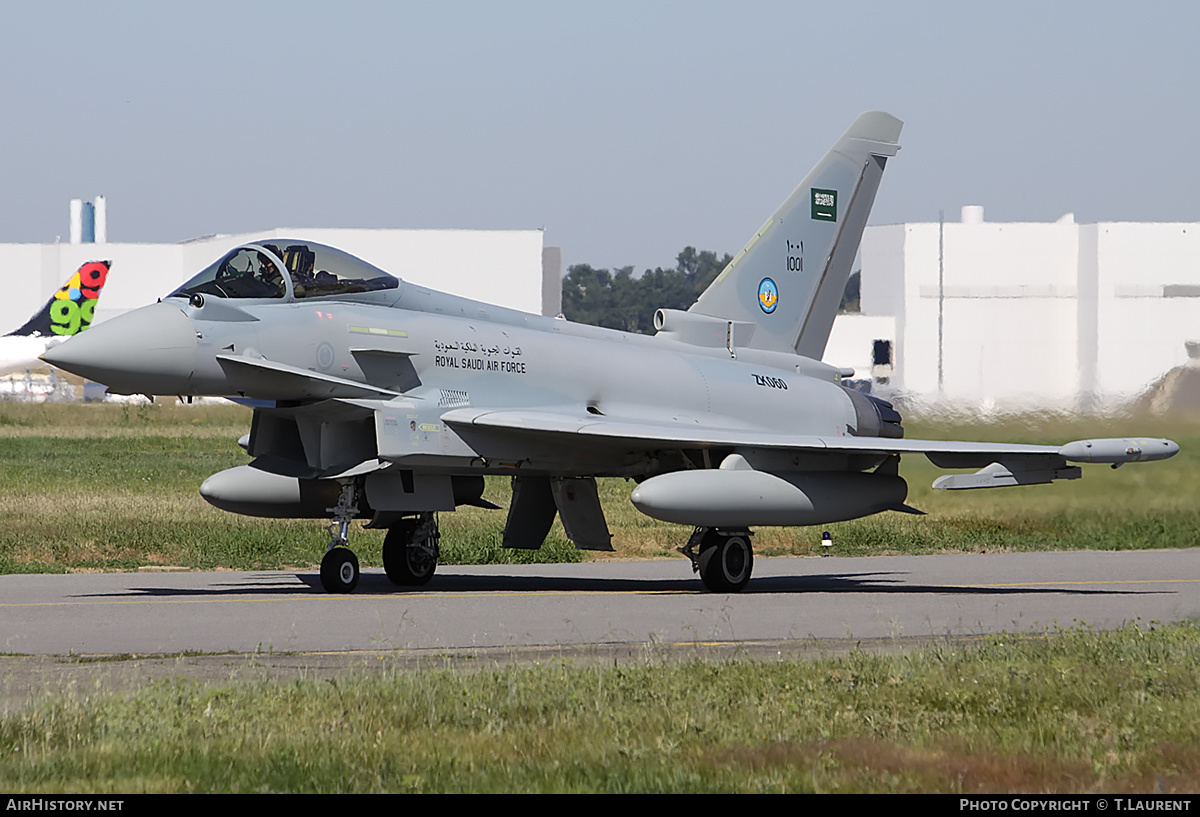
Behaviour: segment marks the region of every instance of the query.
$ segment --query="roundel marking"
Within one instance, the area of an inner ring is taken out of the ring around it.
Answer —
[[[763,312],[769,314],[776,310],[778,303],[778,292],[776,284],[770,277],[763,279],[760,283],[758,290],[758,301]]]
[[[329,370],[334,365],[335,359],[335,352],[331,344],[327,342],[323,342],[317,347],[316,354],[316,361],[317,365],[320,370]]]

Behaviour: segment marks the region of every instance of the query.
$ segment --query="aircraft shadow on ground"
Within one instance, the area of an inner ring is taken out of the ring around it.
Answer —
[[[752,579],[747,587],[737,595],[746,596],[776,594],[851,593],[983,595],[1056,594],[1079,595],[1138,595],[1160,591],[1126,591],[1122,590],[1038,587],[968,587],[941,585],[905,584],[903,572],[864,572],[835,574],[809,574],[789,576],[766,576]],[[707,593],[698,577],[675,579],[624,579],[487,575],[469,576],[437,576],[422,590],[394,587],[383,575],[364,575],[356,592],[388,593],[401,592],[541,591],[596,592],[684,592]],[[319,588],[319,578],[312,576],[297,576],[303,581]]]
[[[425,594],[509,592],[666,593],[708,594],[698,577],[664,578],[616,578],[488,574],[484,575],[440,574],[421,588],[401,587],[392,584],[383,573],[374,571],[363,573],[355,593],[348,596],[329,595],[323,590],[318,572],[251,574],[247,579],[202,587],[157,587],[135,588],[116,593],[82,594],[77,597],[202,597],[319,596],[333,598],[352,598],[363,595],[419,596]],[[956,595],[972,597],[1034,595],[1094,596],[1151,595],[1175,591],[1036,586],[972,586],[905,583],[906,572],[857,572],[755,577],[738,596],[825,594],[831,593],[914,594]]]

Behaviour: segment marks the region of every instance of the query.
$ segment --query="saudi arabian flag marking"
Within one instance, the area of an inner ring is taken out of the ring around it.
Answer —
[[[811,216],[814,220],[837,221],[837,190],[811,189],[812,199]]]

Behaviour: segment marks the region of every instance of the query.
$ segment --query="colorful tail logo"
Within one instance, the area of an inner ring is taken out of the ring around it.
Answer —
[[[106,281],[109,270],[109,262],[89,262],[81,266],[74,276],[54,296],[54,301],[50,307],[51,332],[58,335],[73,335],[88,328],[93,320],[94,308]]]
[[[67,283],[56,292],[46,305],[23,326],[11,334],[15,335],[60,336],[72,336],[88,328],[93,320],[95,305],[106,282],[111,265],[110,261],[94,261],[83,264]]]
[[[758,295],[759,303],[763,312],[769,314],[775,311],[778,304],[778,290],[774,281],[770,278],[765,278],[759,283]]]

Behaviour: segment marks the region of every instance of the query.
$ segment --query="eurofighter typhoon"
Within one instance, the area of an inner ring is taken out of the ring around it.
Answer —
[[[934,487],[953,489],[1035,484],[1080,477],[1079,462],[1121,463],[1168,458],[1179,448],[1167,439],[1099,439],[1054,446],[905,440],[899,414],[889,402],[843,387],[840,370],[820,361],[886,162],[897,153],[901,121],[883,112],[860,116],[688,311],[658,310],[655,336],[632,334],[522,313],[415,286],[344,252],[301,239],[252,242],[234,249],[159,302],[103,323],[45,353],[47,362],[108,385],[114,393],[227,396],[255,409],[246,447],[253,461],[211,476],[199,489],[209,503],[231,512],[263,517],[332,518],[332,539],[321,565],[321,583],[329,592],[351,592],[359,581],[359,565],[346,540],[351,519],[388,529],[382,554],[387,575],[396,585],[423,585],[433,577],[440,553],[436,514],[464,505],[495,507],[482,498],[485,475],[511,475],[512,497],[503,536],[506,547],[539,548],[558,513],[577,548],[611,550],[610,535],[597,494],[596,477],[627,477],[638,483],[630,498],[636,508],[653,518],[696,528],[682,549],[709,590],[740,591],[752,576],[752,527],[815,525],[890,511],[913,512],[897,465],[904,454],[923,454],[939,467],[981,470],[938,478]]]

